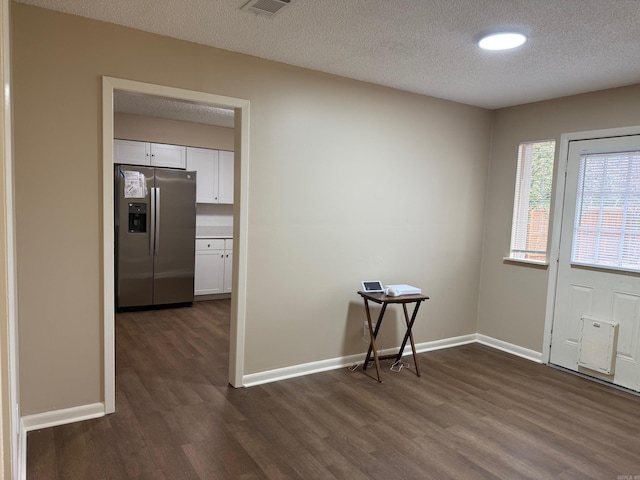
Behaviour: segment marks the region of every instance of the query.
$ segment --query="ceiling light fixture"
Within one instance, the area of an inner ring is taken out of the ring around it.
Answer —
[[[485,36],[478,42],[479,47],[485,50],[506,50],[515,48],[521,46],[527,41],[527,37],[523,34],[515,32],[499,32],[501,33],[496,33]]]

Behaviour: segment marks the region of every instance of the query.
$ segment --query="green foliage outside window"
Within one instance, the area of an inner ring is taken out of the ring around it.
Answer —
[[[555,142],[541,142],[532,144],[533,150],[533,158],[531,167],[532,171],[532,175],[529,198],[529,208],[543,208],[548,211],[551,199],[553,175],[554,153]]]

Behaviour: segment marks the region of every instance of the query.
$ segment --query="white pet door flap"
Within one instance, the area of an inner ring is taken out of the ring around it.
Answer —
[[[580,324],[580,334],[578,342],[578,365],[607,375],[613,374],[614,372],[617,349],[618,324],[592,318],[587,316],[582,316]]]

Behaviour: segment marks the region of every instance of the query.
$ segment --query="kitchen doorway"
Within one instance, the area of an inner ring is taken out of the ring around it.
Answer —
[[[233,293],[231,301],[229,360],[229,383],[235,387],[243,386],[244,331],[246,304],[246,275],[248,175],[248,145],[249,101],[241,99],[188,90],[108,77],[103,77],[103,180],[102,184],[103,198],[103,300],[104,348],[103,352],[104,376],[104,399],[105,413],[113,413],[115,409],[115,332],[113,224],[114,212],[113,168],[114,108],[114,93],[119,91],[135,95],[149,95],[173,100],[177,102],[234,110],[235,191],[233,209]]]

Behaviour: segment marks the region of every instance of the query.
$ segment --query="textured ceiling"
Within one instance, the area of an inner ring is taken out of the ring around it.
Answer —
[[[114,102],[113,107],[115,112],[175,120],[212,125],[230,128],[234,128],[234,111],[230,110],[157,96],[115,90],[114,95]]]
[[[413,92],[492,109],[613,87],[640,83],[640,0],[296,0],[271,19],[240,10],[247,0],[16,0],[24,3],[114,23],[172,37]],[[475,44],[480,34],[515,27],[530,36],[525,46],[511,52],[483,52]]]

